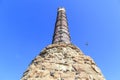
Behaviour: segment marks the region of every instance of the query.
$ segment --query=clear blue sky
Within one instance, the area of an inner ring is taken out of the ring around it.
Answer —
[[[57,9],[60,5],[66,8],[69,25],[69,27],[72,39],[72,42],[76,45],[87,55],[91,56],[100,68],[102,71],[107,80],[119,80],[120,78],[120,0],[0,0],[0,80],[20,80],[21,77],[23,73],[27,68],[31,61],[32,60],[37,56],[44,47],[50,44],[51,44],[54,27],[55,21],[56,19]],[[88,46],[85,45],[86,42],[88,42]]]

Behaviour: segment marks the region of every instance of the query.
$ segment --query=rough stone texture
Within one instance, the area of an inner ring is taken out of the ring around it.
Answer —
[[[50,45],[47,47],[33,60],[28,68],[21,79],[22,80],[105,80],[105,79],[102,74],[100,70],[96,65],[94,61],[88,56],[85,56],[78,48],[71,44],[64,44],[60,43],[62,44],[54,44]]]

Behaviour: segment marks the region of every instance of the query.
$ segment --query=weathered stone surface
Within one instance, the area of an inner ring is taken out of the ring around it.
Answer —
[[[33,60],[28,68],[21,79],[22,80],[105,80],[105,79],[102,74],[100,70],[96,65],[94,61],[88,56],[85,56],[78,48],[71,44],[52,44],[47,47]]]
[[[53,44],[56,43],[65,43],[70,44],[71,43],[70,38],[71,40],[70,35],[70,33],[69,32],[67,19],[66,12],[64,8],[59,8],[58,11],[56,21],[54,33],[52,42]]]

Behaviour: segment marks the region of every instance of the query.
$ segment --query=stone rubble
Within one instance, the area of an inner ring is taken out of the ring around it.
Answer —
[[[33,60],[28,68],[21,79],[22,80],[105,80],[105,79],[100,70],[97,66],[95,62],[93,61],[91,57],[84,55],[80,49],[75,46],[71,44],[52,44],[47,47]]]

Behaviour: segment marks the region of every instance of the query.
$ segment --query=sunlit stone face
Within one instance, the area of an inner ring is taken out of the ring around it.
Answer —
[[[21,80],[105,80],[100,70],[96,65],[94,61],[88,56],[85,56],[78,48],[73,45],[69,44],[52,44],[47,47],[34,59],[28,68]]]

